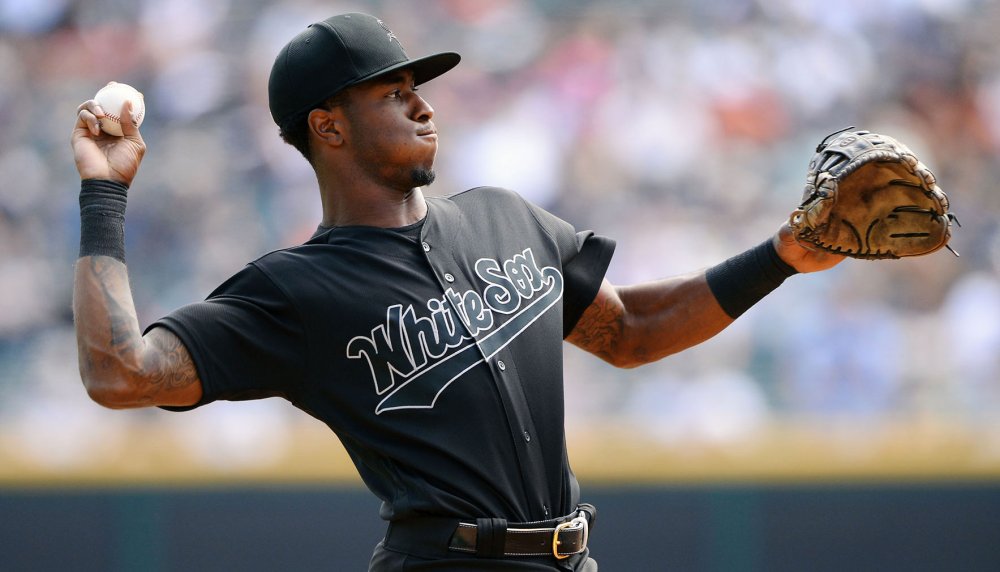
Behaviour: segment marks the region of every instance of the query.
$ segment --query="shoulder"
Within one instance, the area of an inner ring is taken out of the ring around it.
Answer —
[[[457,204],[465,203],[472,208],[477,208],[486,216],[493,218],[505,216],[519,215],[539,226],[547,233],[553,236],[566,233],[575,234],[575,230],[570,224],[543,208],[531,202],[516,192],[509,189],[498,187],[477,187],[450,197]],[[469,206],[465,206],[463,212],[470,210]]]
[[[304,243],[273,250],[268,252],[249,262],[248,266],[254,267],[266,274],[270,272],[290,265],[297,266],[323,256],[328,256],[335,245],[329,244],[329,233],[320,233]]]
[[[448,226],[454,223],[472,234],[468,239],[474,241],[486,235],[507,240],[524,240],[530,237],[556,243],[560,250],[569,253],[575,251],[576,231],[573,226],[539,206],[532,203],[516,192],[505,188],[483,186],[452,195],[428,200],[433,216],[428,220],[445,222]]]
[[[285,290],[281,285],[301,273],[295,270],[303,268],[305,262],[314,258],[318,248],[306,244],[270,251],[247,263],[222,283],[208,297],[215,298],[221,296],[245,296],[251,293],[258,296],[268,293],[283,295]]]
[[[500,217],[510,217],[520,213],[527,214],[531,212],[532,208],[526,200],[516,192],[507,188],[483,186],[474,188],[458,193],[442,197],[433,197],[428,199],[429,203],[444,207],[444,210],[450,210],[464,217],[473,219],[485,217],[493,219]]]
[[[470,189],[465,191],[444,197],[440,200],[445,200],[453,202],[459,205],[469,205],[479,203],[500,203],[523,204],[526,202],[519,194],[512,190],[500,187],[481,186]]]

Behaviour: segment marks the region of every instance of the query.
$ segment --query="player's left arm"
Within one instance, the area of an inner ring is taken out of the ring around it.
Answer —
[[[568,337],[568,341],[618,367],[634,367],[655,361],[703,342],[720,332],[734,321],[720,303],[709,284],[706,269],[671,278],[629,286],[615,286],[605,279],[595,299],[585,311]],[[805,249],[793,239],[786,223],[772,239],[775,251],[784,263],[801,273],[825,270],[840,262],[841,257]]]

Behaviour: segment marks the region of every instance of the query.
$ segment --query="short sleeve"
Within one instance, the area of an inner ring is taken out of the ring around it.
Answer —
[[[182,307],[146,328],[165,327],[179,337],[190,353],[202,383],[203,397],[197,404],[187,407],[162,407],[167,410],[184,411],[218,400],[235,401],[287,395],[301,383],[305,365],[307,347],[301,323],[295,308],[279,288],[257,267],[249,265],[218,288],[204,301]]]
[[[596,297],[612,259],[616,245],[613,239],[598,235],[591,231],[576,231],[572,225],[532,203],[525,201],[536,220],[557,243],[559,248],[565,285],[563,307],[563,336],[568,336],[576,325],[583,313]]]
[[[571,333],[585,310],[595,299],[605,276],[614,252],[616,244],[614,240],[595,234],[590,231],[582,231],[576,234],[579,247],[577,255],[564,264],[563,270],[566,287],[563,315],[564,319],[564,338]]]

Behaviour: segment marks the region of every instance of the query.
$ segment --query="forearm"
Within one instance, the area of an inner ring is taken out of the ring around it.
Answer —
[[[619,367],[633,367],[655,361],[703,342],[719,333],[750,307],[780,285],[795,270],[779,258],[773,244],[767,242],[708,269],[677,277],[626,287],[615,287],[605,281],[593,302],[583,314],[567,340]]]
[[[131,372],[137,369],[142,342],[124,260],[124,221],[127,199],[127,185],[101,179],[82,180],[79,200],[81,211],[81,234],[79,258],[75,268],[73,310],[78,346],[81,377],[91,397],[100,403],[114,403],[127,393],[130,386]]]
[[[623,329],[618,351],[622,367],[631,367],[655,361],[703,342],[725,329],[733,320],[722,308],[713,294],[702,271],[686,275],[632,286],[618,288],[618,293],[625,309]]]
[[[635,358],[649,362],[691,347],[707,340],[720,332],[751,307],[783,283],[785,279],[797,272],[780,258],[771,239],[704,271],[678,278],[621,290],[620,295],[632,325],[625,329],[626,339],[637,338],[633,345],[641,348],[643,343],[652,346],[648,355],[644,352],[635,353]],[[647,337],[653,342],[643,342]]]
[[[136,378],[142,370],[142,351],[144,346],[129,286],[126,265],[113,257],[97,255],[80,257],[75,265],[73,300],[74,320],[78,345],[80,374],[88,393],[95,401],[109,406],[134,401],[130,396]]]

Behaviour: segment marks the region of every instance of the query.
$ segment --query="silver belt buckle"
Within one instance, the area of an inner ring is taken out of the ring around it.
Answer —
[[[581,511],[578,516],[569,521],[557,525],[555,528],[552,541],[552,552],[554,557],[559,560],[566,559],[585,550],[589,539],[589,524],[583,511]],[[576,530],[580,528],[583,530],[583,540],[581,548],[577,552],[562,554],[558,550],[561,543],[559,539],[559,533],[564,530]]]

